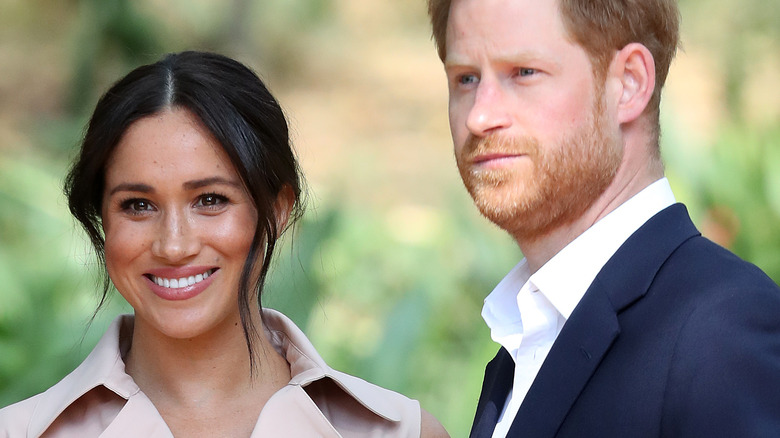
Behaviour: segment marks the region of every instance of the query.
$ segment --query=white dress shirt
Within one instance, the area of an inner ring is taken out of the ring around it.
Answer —
[[[501,415],[493,434],[493,438],[505,437],[525,397],[559,333],[564,325],[598,273],[624,242],[651,217],[676,202],[667,178],[662,178],[647,187],[603,218],[565,247],[535,273],[531,274],[525,259],[512,269],[485,300],[482,312],[483,318],[491,330],[492,339],[503,346],[515,360],[514,381]]]

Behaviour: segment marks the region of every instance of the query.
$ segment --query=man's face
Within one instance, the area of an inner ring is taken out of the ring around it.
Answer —
[[[621,162],[622,152],[615,123],[611,123],[603,97],[603,85],[594,82],[590,60],[582,48],[567,39],[555,0],[454,0],[449,17],[445,66],[448,78],[450,99],[450,121],[457,163],[465,185],[484,215],[519,239],[534,239],[581,216],[611,182]]]

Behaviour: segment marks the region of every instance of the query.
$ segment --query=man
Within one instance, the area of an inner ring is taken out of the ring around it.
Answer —
[[[449,114],[457,164],[465,185],[482,214],[508,232],[517,242],[525,257],[486,298],[483,313],[493,339],[502,345],[496,357],[488,364],[471,437],[780,437],[780,288],[758,269],[702,237],[691,222],[685,207],[676,202],[665,176],[659,150],[659,107],[661,90],[678,43],[678,9],[674,0],[428,0],[433,32],[449,83]]]

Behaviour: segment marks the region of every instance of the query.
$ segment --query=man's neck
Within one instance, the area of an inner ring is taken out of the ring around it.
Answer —
[[[527,260],[531,273],[535,273],[561,250],[600,220],[655,181],[663,177],[663,169],[659,166],[629,173],[625,167],[621,169],[602,195],[587,209],[585,213],[573,221],[556,228],[541,236],[529,239],[521,239],[514,236],[523,254]]]

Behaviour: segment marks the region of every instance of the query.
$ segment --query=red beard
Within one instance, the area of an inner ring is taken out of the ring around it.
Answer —
[[[579,218],[605,190],[614,178],[622,159],[622,147],[614,136],[610,136],[606,125],[603,95],[598,89],[592,117],[588,121],[553,144],[541,145],[537,139],[532,137],[511,138],[492,135],[481,138],[470,136],[460,155],[455,156],[464,183],[481,213],[490,220],[511,234],[519,241],[533,241],[564,225],[568,224]],[[509,166],[493,169],[474,164],[474,158],[489,154],[524,154]]]

